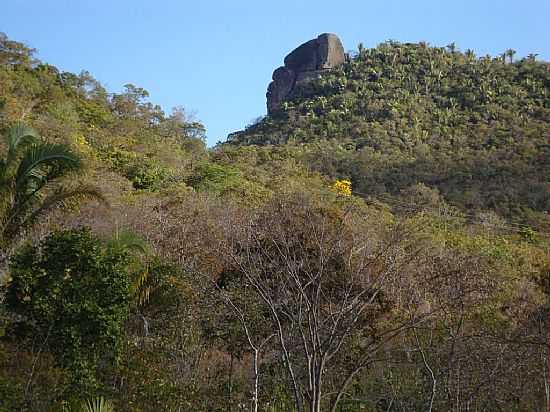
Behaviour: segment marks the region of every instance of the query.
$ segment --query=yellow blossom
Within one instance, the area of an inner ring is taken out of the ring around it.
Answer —
[[[352,195],[352,190],[351,181],[346,179],[342,179],[344,180],[336,180],[336,181],[331,187],[331,189],[339,195],[348,197]]]

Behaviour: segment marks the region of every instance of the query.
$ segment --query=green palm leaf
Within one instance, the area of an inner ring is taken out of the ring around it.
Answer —
[[[86,401],[82,408],[82,412],[114,412],[114,409],[111,403],[102,397],[99,397],[94,399]]]
[[[81,160],[68,146],[57,144],[40,143],[38,133],[33,129],[21,124],[17,124],[9,129],[5,136],[8,148],[7,158],[0,160],[0,246],[6,247],[19,235],[33,224],[39,216],[56,207],[65,206],[68,201],[92,198],[105,201],[96,188],[88,185],[79,185],[75,187],[67,187],[59,183],[59,179],[82,168]]]
[[[9,128],[5,137],[8,149],[7,158],[7,162],[8,166],[17,156],[18,150],[28,145],[38,144],[40,140],[39,134],[36,130],[21,123],[17,123],[17,124]]]
[[[37,208],[27,217],[20,223],[25,227],[28,227],[34,223],[40,216],[53,209],[59,207],[66,207],[69,201],[92,199],[107,204],[106,200],[98,189],[91,185],[81,184],[75,187],[69,188],[61,186],[54,192],[41,200],[41,205]]]
[[[15,176],[15,189],[18,193],[28,181],[35,182],[41,182],[48,178],[53,179],[61,176],[71,171],[77,170],[81,168],[81,162],[78,156],[71,151],[67,146],[59,144],[39,144],[31,147],[25,154],[21,160]]]
[[[81,184],[75,187],[69,188],[61,186],[52,193],[44,197],[41,194],[37,193],[18,208],[12,208],[3,229],[0,233],[0,237],[7,241],[13,240],[17,235],[34,224],[38,218],[54,208],[61,207],[65,207],[69,201],[78,201],[88,199],[98,200],[103,203],[107,203],[98,189],[93,186],[84,184]]]
[[[125,230],[121,230],[117,229],[114,234],[112,238],[109,240],[108,245],[113,248],[125,248],[133,252],[136,252],[144,255],[150,252],[150,248],[148,243],[142,238],[138,235],[133,232]]]
[[[95,398],[89,399],[80,403],[76,401],[74,401],[68,405],[64,405],[62,409],[63,412],[114,412],[114,408],[111,402],[107,400],[102,397]]]
[[[130,269],[133,274],[130,283],[130,294],[134,297],[136,305],[139,307],[144,306],[149,300],[150,294],[153,289],[154,281],[151,277],[147,257],[151,252],[150,244],[138,235],[130,231],[117,229],[107,245],[113,248],[122,248],[131,252],[133,256],[133,260],[130,264]]]

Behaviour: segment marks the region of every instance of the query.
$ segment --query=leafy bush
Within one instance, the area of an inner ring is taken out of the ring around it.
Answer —
[[[117,360],[123,328],[123,323],[127,317],[129,300],[129,281],[127,272],[128,252],[121,248],[108,249],[87,228],[52,233],[38,245],[27,245],[15,255],[10,267],[11,278],[6,289],[7,308],[21,316],[15,327],[15,333],[21,336],[39,337],[44,346],[55,355],[60,365],[70,370],[74,384],[82,394],[91,393],[97,387],[96,374],[100,364],[106,365]]]
[[[159,189],[160,187],[170,175],[169,169],[161,164],[161,163],[155,160],[145,159],[147,160],[140,159],[139,161],[135,161],[133,165],[127,170],[126,177],[130,179],[134,188],[136,189],[155,190]]]

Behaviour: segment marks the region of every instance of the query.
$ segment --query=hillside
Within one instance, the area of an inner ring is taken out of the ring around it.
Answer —
[[[202,411],[328,412],[391,411],[550,411],[550,169],[550,66],[532,56],[514,62],[512,50],[497,59],[459,52],[452,44],[446,48],[391,42],[339,59],[340,41],[333,35],[322,35],[304,44],[315,55],[314,64],[301,64],[303,48],[286,62],[269,89],[269,115],[210,150],[205,146],[205,127],[180,107],[167,114],[150,100],[147,90],[128,83],[120,93],[106,90],[89,72],[69,73],[36,59],[34,49],[0,34],[0,412],[86,411],[86,401],[116,412]]]
[[[550,64],[537,61],[534,55],[514,61],[514,52],[510,50],[496,58],[486,56],[478,58],[473,51],[459,52],[453,44],[443,48],[420,44],[405,44],[386,42],[371,50],[362,47],[340,68],[322,75],[321,79],[305,84],[276,112],[244,130],[229,136],[228,143],[232,145],[300,145],[306,150],[305,162],[311,168],[329,176],[350,178],[357,194],[364,196],[390,195],[397,200],[407,202],[411,200],[403,195],[419,182],[440,192],[445,200],[469,215],[492,209],[504,218],[548,231],[550,222],[546,212],[550,209],[550,95]]]

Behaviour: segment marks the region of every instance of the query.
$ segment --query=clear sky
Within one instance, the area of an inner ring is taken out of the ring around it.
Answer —
[[[340,36],[346,50],[354,50],[360,41],[368,48],[389,39],[405,42],[426,41],[433,45],[444,46],[454,41],[462,49],[472,48],[477,54],[498,54],[509,48],[516,49],[519,57],[538,52],[540,59],[550,60],[550,0],[280,0],[275,1],[251,0],[195,0],[0,0],[0,31],[39,50],[39,58],[66,71],[79,72],[86,69],[112,92],[118,92],[128,82],[149,90],[152,103],[160,104],[166,111],[179,104],[193,112],[206,125],[209,145],[225,139],[228,133],[242,128],[252,120],[265,113],[265,93],[273,70],[282,64],[284,56],[298,45],[324,32],[333,32]]]

